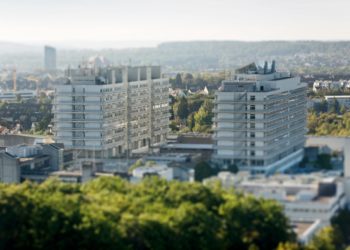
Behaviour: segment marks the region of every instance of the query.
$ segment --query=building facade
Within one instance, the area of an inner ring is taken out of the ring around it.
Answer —
[[[229,80],[223,81],[222,85],[216,93],[214,113],[214,159],[225,164],[235,164],[241,169],[249,170],[260,173],[269,173],[274,171],[286,169],[298,163],[303,157],[303,149],[305,141],[306,127],[306,84],[300,82],[300,78],[285,72],[275,72],[275,61],[270,68],[266,62],[264,67],[258,66],[254,63],[237,70],[235,75]]]
[[[20,100],[26,100],[31,99],[37,97],[37,95],[36,91],[28,90],[20,90],[16,91],[10,90],[12,91],[0,91],[0,101],[5,102],[16,102]]]
[[[276,201],[283,207],[285,215],[289,220],[293,228],[296,232],[300,241],[304,243],[308,242],[318,230],[326,226],[329,226],[333,217],[341,210],[347,206],[348,200],[346,196],[346,186],[342,178],[328,176],[327,174],[297,175],[292,176],[283,174],[270,176],[262,175],[252,175],[242,172],[238,174],[234,174],[227,172],[221,172],[216,176],[203,180],[206,184],[219,181],[224,188],[237,190],[247,194],[251,194],[257,197]]]
[[[126,156],[133,150],[147,147],[159,143],[165,142],[166,136],[168,132],[169,114],[168,98],[169,80],[162,77],[160,67],[153,66],[151,67],[112,67],[98,68],[84,67],[74,70],[67,70],[68,84],[56,86],[54,100],[54,132],[56,142],[63,143],[67,147],[75,150],[77,158],[86,159],[102,159]]]
[[[73,164],[72,159],[72,154],[71,150],[64,150],[63,145],[55,144],[46,144],[28,145],[23,144],[19,145],[7,147],[5,150],[0,151],[0,182],[11,183],[18,183],[23,180],[39,181],[40,182],[45,180],[51,172],[59,170],[68,169]]]
[[[45,70],[50,71],[56,70],[56,49],[52,47],[48,46],[45,46],[44,51],[44,62]]]
[[[0,182],[9,183],[19,183],[20,181],[20,171],[19,160],[14,156],[4,151],[0,151]]]
[[[344,108],[349,109],[350,107],[350,95],[326,95],[325,98],[328,104],[328,108],[329,110],[331,106],[336,107],[340,109],[342,107],[346,107]]]

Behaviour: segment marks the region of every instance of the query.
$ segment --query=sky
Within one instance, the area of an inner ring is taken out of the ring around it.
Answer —
[[[249,41],[270,40],[350,40],[350,0],[200,0],[57,0],[0,0],[0,41],[8,41],[24,43],[39,43],[54,42],[64,44],[72,44],[87,41],[98,44],[109,43],[117,41],[127,44],[129,42],[151,44],[166,41],[211,40],[245,40]]]

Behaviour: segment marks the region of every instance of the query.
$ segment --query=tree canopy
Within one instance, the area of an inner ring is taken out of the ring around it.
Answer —
[[[275,202],[237,193],[226,191],[215,185],[207,187],[199,183],[190,183],[170,182],[154,177],[147,178],[138,184],[133,184],[116,177],[102,177],[82,185],[62,183],[54,179],[49,180],[41,184],[35,184],[27,182],[20,184],[0,184],[0,249],[7,249],[244,249],[275,249],[280,242],[294,241],[294,235],[290,229],[288,221],[284,215],[282,207]]]
[[[334,113],[325,113],[317,114],[313,112],[308,114],[308,133],[317,135],[322,136],[330,135],[333,136],[350,136],[350,113],[345,113],[344,115],[340,116]]]
[[[212,133],[212,120],[214,115],[213,112],[214,103],[213,102],[212,96],[196,95],[185,97],[177,98],[172,104],[172,112],[174,115],[170,127],[173,131],[177,131],[179,126],[185,127],[187,131],[199,132],[204,133]]]

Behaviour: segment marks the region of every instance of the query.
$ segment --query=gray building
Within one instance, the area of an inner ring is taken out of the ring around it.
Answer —
[[[160,66],[144,67],[131,67],[127,66],[99,68],[93,65],[89,64],[76,69],[69,69],[66,73],[69,80],[65,85],[56,86],[53,106],[54,120],[54,133],[56,142],[64,143],[65,147],[75,150],[75,158],[83,161],[88,159],[100,162],[107,158],[116,157],[122,157],[130,154],[134,150],[140,149],[165,142],[168,131],[169,119],[168,93],[169,89],[169,79],[162,77]]]
[[[249,170],[254,172],[269,173],[278,170],[284,170],[298,163],[303,157],[303,147],[305,142],[306,126],[306,84],[300,82],[300,78],[285,72],[275,72],[275,61],[270,68],[266,62],[263,68],[253,63],[237,70],[235,74],[231,79],[223,81],[222,85],[216,93],[214,113],[214,159],[225,164],[235,164],[241,169]]]
[[[53,71],[56,70],[56,49],[53,47],[49,46],[45,46],[44,51],[44,62],[45,70],[49,71]]]
[[[50,167],[54,170],[62,170],[67,169],[71,166],[73,165],[73,151],[68,149],[64,149],[64,145],[59,143],[53,143],[49,144],[41,144],[42,148],[42,153],[45,155],[49,155],[50,157]]]
[[[61,144],[43,144],[30,146],[22,144],[23,145],[12,146],[5,149],[7,150],[0,151],[0,182],[11,183],[18,183],[22,180],[44,181],[52,172],[69,168],[73,163],[73,154],[71,150],[65,150]]]
[[[6,183],[19,183],[20,181],[20,167],[19,160],[14,156],[4,151],[0,151],[0,181]]]

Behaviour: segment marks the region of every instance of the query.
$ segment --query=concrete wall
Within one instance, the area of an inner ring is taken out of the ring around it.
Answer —
[[[350,137],[342,137],[322,136],[308,136],[306,141],[306,145],[307,147],[314,146],[327,146],[333,151],[343,151],[344,157],[344,173],[345,177],[350,177]]]
[[[20,168],[18,163],[17,165],[17,159],[7,155],[6,153],[2,152],[0,154],[0,181],[6,183],[19,183],[20,181]]]
[[[17,145],[22,144],[33,145],[36,140],[41,139],[39,138],[27,136],[17,135],[0,135],[0,147],[14,146]]]

